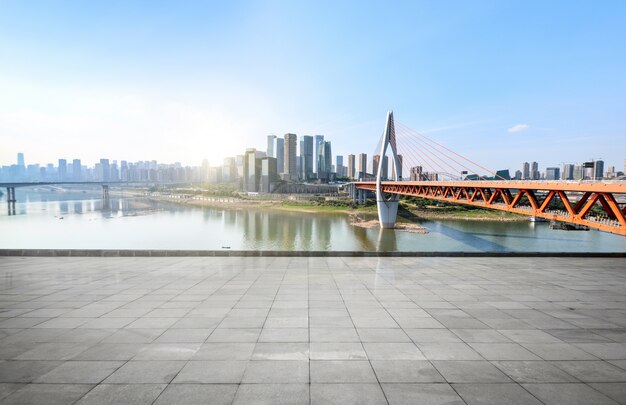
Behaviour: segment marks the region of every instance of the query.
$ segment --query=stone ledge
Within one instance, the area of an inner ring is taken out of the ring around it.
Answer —
[[[240,250],[158,250],[130,249],[126,250],[106,249],[0,249],[0,256],[49,257],[582,257],[589,257],[598,258],[602,257],[619,258],[626,258],[626,252],[488,252],[430,251],[406,252],[346,251],[262,251]]]

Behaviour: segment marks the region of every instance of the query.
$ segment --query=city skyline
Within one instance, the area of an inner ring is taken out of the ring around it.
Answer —
[[[454,5],[428,2],[369,3],[366,7],[356,2],[327,5],[310,2],[234,2],[214,4],[180,4],[173,13],[166,5],[139,1],[131,4],[40,2],[35,8],[20,2],[5,2],[0,17],[0,49],[6,62],[0,66],[0,165],[11,164],[17,152],[26,151],[33,161],[54,161],[60,156],[94,162],[104,156],[119,156],[132,161],[151,159],[195,165],[207,158],[211,163],[239,153],[251,146],[263,150],[266,134],[324,135],[333,140],[333,152],[342,155],[365,152],[370,156],[382,132],[386,110],[393,109],[397,119],[494,170],[531,158],[550,166],[559,165],[562,159],[553,157],[555,152],[581,162],[599,158],[620,167],[626,128],[621,112],[626,111],[623,44],[626,4],[612,0],[601,4],[526,2],[522,3],[460,2]]]

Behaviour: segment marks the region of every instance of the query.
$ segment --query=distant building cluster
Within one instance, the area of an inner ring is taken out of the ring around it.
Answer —
[[[604,161],[599,159],[581,163],[563,163],[561,167],[547,167],[542,173],[537,162],[524,162],[522,166],[522,170],[517,170],[514,177],[511,179],[518,180],[592,180],[615,179],[623,176],[626,171],[626,159],[624,163],[624,171],[616,171],[615,166],[609,166],[605,172]]]
[[[155,160],[132,162],[102,159],[92,167],[84,166],[79,159],[59,159],[57,164],[26,164],[24,153],[18,153],[16,164],[0,167],[0,182],[53,182],[58,181],[71,182],[76,181],[180,183],[236,183],[241,190],[248,192],[272,192],[279,184],[287,182],[328,183],[340,180],[373,180],[380,169],[382,179],[395,178],[395,167],[391,166],[387,156],[374,155],[370,162],[366,153],[348,154],[346,159],[339,154],[333,159],[331,142],[322,135],[306,135],[299,137],[291,132],[282,137],[271,135],[267,136],[267,147],[265,151],[249,148],[241,155],[224,158],[221,166],[211,166],[205,158],[201,166],[184,166],[179,163],[169,164],[159,163]],[[561,167],[548,167],[542,172],[537,162],[524,162],[521,169],[511,177],[508,170],[500,170],[491,178],[465,172],[452,176],[446,173],[428,172],[421,166],[411,166],[405,178],[402,172],[403,158],[399,154],[400,168],[399,178],[412,181],[443,181],[443,176],[471,180],[589,180],[615,179],[623,177],[626,170],[626,159],[624,163],[624,171],[617,171],[613,165],[604,170],[604,161],[600,159],[582,163],[563,163]]]

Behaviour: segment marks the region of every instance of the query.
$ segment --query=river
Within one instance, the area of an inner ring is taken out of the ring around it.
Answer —
[[[343,214],[289,212],[267,209],[226,209],[193,207],[172,203],[152,201],[139,197],[111,195],[109,206],[104,204],[98,187],[87,191],[49,191],[17,188],[16,215],[8,215],[5,193],[2,199],[0,214],[0,248],[9,249],[143,249],[208,250],[379,251],[546,252],[626,252],[626,237],[598,231],[574,231],[552,230],[547,223],[444,220],[418,222],[429,230],[426,235],[396,230],[366,229],[351,225],[348,216]]]

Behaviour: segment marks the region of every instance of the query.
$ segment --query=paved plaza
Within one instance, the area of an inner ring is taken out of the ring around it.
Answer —
[[[396,404],[626,404],[626,258],[429,258],[185,257],[143,258],[97,257],[0,257],[0,403],[7,404]]]

